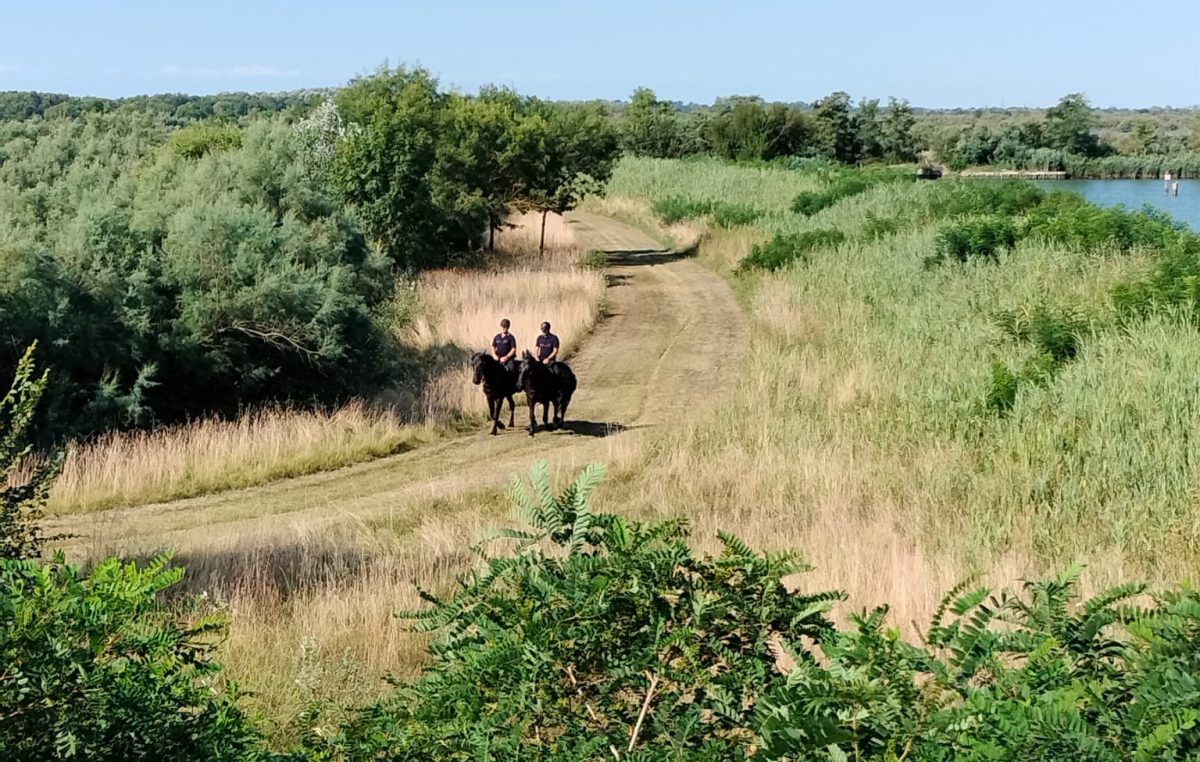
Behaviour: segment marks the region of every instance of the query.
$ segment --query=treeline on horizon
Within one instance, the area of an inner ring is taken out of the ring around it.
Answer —
[[[770,102],[754,96],[725,96],[708,105],[659,100],[651,89],[638,88],[627,101],[580,101],[610,114],[622,133],[624,150],[637,155],[675,157],[703,154],[738,160],[769,160],[781,157],[821,157],[849,163],[920,160],[959,169],[994,166],[1007,169],[1067,172],[1076,177],[1117,178],[1161,177],[1166,171],[1184,177],[1200,176],[1200,112],[1193,108],[1094,109],[1082,94],[1069,94],[1052,108],[920,108],[893,97],[885,106],[877,99],[854,100],[840,90],[814,102]],[[86,113],[131,109],[158,114],[173,125],[198,120],[238,121],[259,114],[281,114],[298,119],[337,93],[338,87],[273,93],[234,92],[209,95],[157,94],[114,99],[19,91],[0,92],[0,120],[76,118]]]

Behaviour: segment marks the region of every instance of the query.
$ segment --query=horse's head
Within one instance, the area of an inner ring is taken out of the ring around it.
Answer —
[[[473,371],[473,382],[476,386],[482,382],[484,369],[489,356],[482,352],[477,352],[472,355],[471,364]]]
[[[529,373],[530,368],[535,364],[533,357],[530,351],[526,350],[522,353],[522,358],[519,366],[516,384],[517,389],[524,389],[525,380]]]

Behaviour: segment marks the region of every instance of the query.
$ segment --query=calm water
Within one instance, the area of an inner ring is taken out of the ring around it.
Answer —
[[[1176,220],[1184,223],[1200,233],[1200,180],[1179,180],[1179,197],[1164,194],[1164,180],[1154,180],[1078,180],[1044,181],[1038,184],[1049,190],[1068,190],[1082,194],[1086,199],[1100,206],[1110,206],[1121,204],[1133,209],[1139,209],[1147,203],[1168,213]]]

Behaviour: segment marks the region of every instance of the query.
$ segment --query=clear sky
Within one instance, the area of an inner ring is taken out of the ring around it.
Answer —
[[[1067,92],[1084,91],[1097,106],[1200,105],[1200,0],[816,0],[714,0],[459,1],[427,2],[272,0],[132,1],[0,0],[0,89],[27,89],[113,97],[158,92],[278,91],[339,84],[382,63],[420,63],[435,72],[446,85],[469,91],[490,82],[549,98],[625,98],[637,85],[649,85],[664,99],[706,102],[723,95],[758,94],[770,99],[810,101],[840,88],[857,97],[906,97],[917,106],[1048,105]]]

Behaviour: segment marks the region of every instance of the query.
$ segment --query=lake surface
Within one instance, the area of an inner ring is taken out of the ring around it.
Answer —
[[[1120,204],[1135,210],[1148,204],[1171,215],[1175,220],[1187,224],[1191,229],[1200,232],[1200,180],[1179,180],[1179,197],[1164,194],[1164,180],[1152,180],[1077,180],[1039,181],[1039,185],[1048,190],[1065,190],[1080,193],[1088,200],[1100,206],[1112,206]]]

